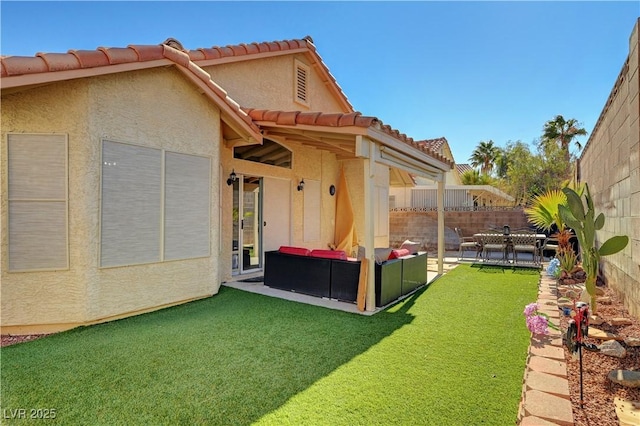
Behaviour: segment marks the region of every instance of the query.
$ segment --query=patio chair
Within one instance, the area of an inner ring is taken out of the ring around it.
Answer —
[[[483,231],[480,235],[482,247],[482,251],[483,259],[485,262],[489,260],[491,252],[498,252],[502,254],[501,260],[504,261],[506,260],[506,251],[507,245],[504,234],[494,231]]]
[[[532,232],[526,231],[518,231],[520,232],[511,235],[511,243],[512,241],[511,249],[514,254],[514,261],[517,265],[518,261],[518,253],[531,253],[532,257],[533,264],[538,264],[538,250],[536,234]]]
[[[547,252],[553,252],[553,257],[557,254],[559,247],[558,243],[558,239],[554,237],[547,237],[541,246],[540,249],[539,255],[541,260],[545,259],[544,258],[544,253]],[[549,259],[551,259],[551,256],[549,256]]]
[[[464,256],[464,250],[471,250],[475,251],[475,258],[477,259],[482,251],[482,247],[480,243],[476,239],[475,237],[463,237],[461,228],[455,227],[455,231],[459,239],[459,254],[458,259],[461,260]]]

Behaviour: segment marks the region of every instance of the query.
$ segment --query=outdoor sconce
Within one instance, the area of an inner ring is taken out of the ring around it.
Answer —
[[[302,191],[304,189],[304,185],[305,185],[304,179],[302,179],[299,183],[297,187],[298,192],[299,191]]]
[[[503,228],[503,235],[507,236],[510,235],[510,227],[508,225],[504,225]]]
[[[232,171],[229,176],[229,177],[226,182],[229,186],[233,184],[237,179],[237,177],[234,170],[232,170]]]

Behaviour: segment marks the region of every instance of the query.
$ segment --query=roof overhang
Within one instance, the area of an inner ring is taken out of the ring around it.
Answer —
[[[285,125],[267,120],[253,120],[263,130],[263,137],[275,140],[283,144],[294,143],[333,153],[338,160],[343,160],[357,158],[366,158],[373,154],[375,161],[404,172],[439,180],[443,178],[443,174],[451,170],[451,166],[430,156],[426,153],[392,137],[372,127],[344,126],[339,127],[297,124],[293,125]],[[377,148],[374,153],[364,146],[367,140],[373,141]],[[412,179],[405,176],[403,180],[408,185]]]

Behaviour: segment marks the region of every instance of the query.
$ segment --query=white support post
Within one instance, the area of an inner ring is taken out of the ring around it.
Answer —
[[[444,199],[445,177],[444,173],[442,173],[442,178],[438,181],[437,186],[437,207],[438,229],[438,275],[442,275],[444,271],[443,261],[444,257],[445,248],[444,227]]]
[[[364,243],[366,255],[368,262],[367,289],[366,296],[366,311],[375,311],[375,231],[374,227],[375,213],[375,173],[376,167],[375,162],[376,144],[365,139],[368,144],[368,150],[369,156],[363,161],[364,217]]]

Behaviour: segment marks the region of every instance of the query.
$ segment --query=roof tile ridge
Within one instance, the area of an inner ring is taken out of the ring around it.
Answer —
[[[24,56],[4,56],[0,61],[2,64],[2,70],[0,75],[3,77],[7,77],[20,75],[41,73],[48,72],[49,68],[46,61],[42,57]]]
[[[44,72],[71,70],[81,68],[81,64],[76,56],[72,54],[68,53],[49,53],[39,52],[34,56],[41,58],[45,62],[46,66],[46,71]]]
[[[98,47],[97,51],[102,51],[107,57],[110,65],[120,64],[125,63],[138,62],[139,58],[138,54],[135,50],[128,47],[123,48],[111,47]]]
[[[80,64],[80,68],[91,68],[109,65],[109,59],[107,55],[102,51],[96,50],[77,50],[69,50],[68,53],[74,55]]]
[[[211,79],[210,74],[193,62],[188,52],[177,48],[180,44],[175,39],[170,39],[175,43],[171,44],[164,43],[160,46],[162,50],[162,56],[185,68],[204,83],[209,89],[233,110],[237,113],[240,118],[250,127],[255,131],[259,131],[258,127],[247,113],[240,106],[235,100],[228,96],[228,92]]]
[[[188,54],[182,51],[176,49],[168,45],[164,44],[162,45],[163,51],[163,56],[168,59],[186,68],[189,68],[189,64],[192,63]]]

